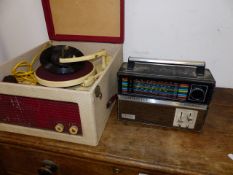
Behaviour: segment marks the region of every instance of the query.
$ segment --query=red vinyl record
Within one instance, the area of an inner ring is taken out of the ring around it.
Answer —
[[[84,61],[83,64],[82,68],[75,72],[76,73],[69,74],[65,74],[61,75],[52,73],[47,70],[42,66],[41,66],[36,70],[35,75],[36,78],[39,84],[46,86],[53,87],[68,87],[77,85],[82,83],[87,78],[95,73],[94,65],[90,62],[88,61]]]

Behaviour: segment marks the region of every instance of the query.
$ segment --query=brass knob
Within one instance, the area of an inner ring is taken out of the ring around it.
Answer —
[[[56,123],[55,130],[60,133],[64,131],[64,125],[60,123],[58,123],[57,125]]]
[[[69,133],[73,135],[76,135],[78,132],[78,127],[75,125],[71,126],[69,129]]]
[[[58,169],[58,166],[53,162],[49,160],[45,160],[43,161],[42,162],[42,168],[41,166],[38,170],[38,175],[55,175]]]
[[[113,174],[117,174],[121,173],[121,169],[114,167],[113,170]]]

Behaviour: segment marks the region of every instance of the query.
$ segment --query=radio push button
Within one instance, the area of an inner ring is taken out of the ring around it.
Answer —
[[[60,123],[58,123],[57,125],[56,123],[55,129],[57,132],[62,133],[64,130],[64,125]]]
[[[69,133],[73,135],[76,135],[78,132],[78,127],[74,125],[69,128]]]

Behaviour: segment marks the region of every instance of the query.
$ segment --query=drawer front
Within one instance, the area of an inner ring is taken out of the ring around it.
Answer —
[[[52,161],[56,164],[58,168],[57,173],[54,173],[54,175],[109,175],[113,174],[126,175],[138,175],[142,171],[146,175],[150,173],[137,169],[124,166],[111,164],[102,162],[85,159],[81,158],[71,157],[59,154],[46,152],[37,150],[24,148],[20,147],[0,144],[0,158],[2,161],[2,165],[6,170],[8,174],[32,175],[37,175],[39,168],[43,167],[42,162],[44,160],[48,160]],[[160,173],[158,174],[156,175],[161,175]]]

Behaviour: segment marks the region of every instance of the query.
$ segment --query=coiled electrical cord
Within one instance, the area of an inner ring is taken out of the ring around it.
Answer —
[[[40,50],[40,51],[37,52],[34,57],[33,57],[31,62],[29,62],[25,60],[21,61],[18,63],[13,67],[11,72],[12,74],[16,79],[18,83],[25,84],[29,84],[33,85],[37,84],[37,81],[34,75],[35,70],[33,70],[33,66],[39,57],[42,52],[47,48],[51,46],[51,43],[49,42],[45,44],[44,44]]]

